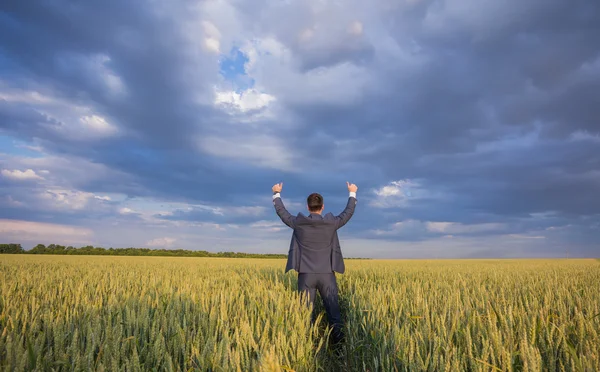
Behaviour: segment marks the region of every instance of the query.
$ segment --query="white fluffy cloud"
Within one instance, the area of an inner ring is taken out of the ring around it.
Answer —
[[[90,141],[108,138],[119,134],[119,130],[118,127],[108,122],[107,119],[99,115],[93,114],[89,115],[84,115],[78,118],[63,116],[53,118],[61,124],[50,127],[57,133],[57,134],[66,139],[77,141]],[[47,113],[46,113],[49,118],[53,116]]]
[[[412,196],[410,189],[411,186],[415,186],[415,184],[408,180],[401,180],[399,181],[393,181],[388,185],[382,187],[382,188],[375,190],[375,194],[379,196],[384,197],[397,196],[408,197]]]
[[[5,177],[14,180],[22,181],[23,180],[43,180],[44,178],[40,176],[34,171],[32,169],[28,169],[24,171],[18,170],[12,170],[3,169],[0,173]]]
[[[268,106],[271,102],[275,101],[275,97],[268,94],[259,92],[255,89],[249,89],[243,92],[227,91],[217,91],[215,97],[215,104],[229,109],[233,109],[237,111],[245,112],[262,109]]]
[[[91,201],[103,198],[98,198],[92,193],[77,190],[59,189],[54,188],[52,189],[47,189],[39,194],[40,199],[44,201],[46,205],[53,209],[82,210],[86,208]]]
[[[397,181],[393,181],[386,185],[372,191],[377,197],[370,202],[370,205],[380,208],[401,207],[406,205],[412,199],[420,198],[424,197],[426,193],[425,191],[418,182],[410,180],[399,180]]]
[[[119,209],[119,213],[124,215],[136,213],[135,211],[130,208],[127,207],[123,207]]]
[[[79,120],[83,128],[87,131],[91,131],[101,136],[108,136],[116,134],[118,131],[117,127],[107,122],[105,118],[97,115],[92,115],[88,116],[82,116]]]

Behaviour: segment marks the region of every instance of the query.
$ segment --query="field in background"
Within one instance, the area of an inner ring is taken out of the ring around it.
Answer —
[[[518,370],[600,370],[600,263],[596,260],[460,260],[348,261],[346,275],[338,275],[343,315],[346,320],[347,341],[341,355],[329,351],[326,345],[325,319],[311,327],[307,310],[297,307],[296,273],[283,274],[285,260],[196,258],[0,255],[0,368],[18,369],[115,370],[127,368],[133,370],[161,369],[172,370],[362,370],[495,371]]]

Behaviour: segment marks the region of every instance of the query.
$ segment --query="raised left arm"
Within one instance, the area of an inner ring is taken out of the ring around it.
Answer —
[[[280,195],[282,188],[282,183],[273,186],[272,190],[273,192],[273,201],[275,209],[277,214],[284,223],[291,228],[295,228],[295,224],[296,216],[294,216],[288,212],[284,205]]]

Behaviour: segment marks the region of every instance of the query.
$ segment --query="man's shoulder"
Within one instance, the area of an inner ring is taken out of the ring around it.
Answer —
[[[296,223],[298,224],[302,224],[310,221],[310,219],[305,215],[301,212],[299,212],[296,217]]]
[[[296,218],[296,227],[307,226],[312,226],[331,225],[335,220],[334,214],[329,213],[323,216],[323,218],[311,218],[311,216],[307,216],[299,212]]]

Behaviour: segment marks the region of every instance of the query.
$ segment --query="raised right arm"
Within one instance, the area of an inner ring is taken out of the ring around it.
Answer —
[[[344,226],[350,219],[354,213],[355,207],[357,202],[356,193],[359,188],[355,185],[347,182],[349,193],[349,197],[348,202],[345,209],[336,217],[336,228],[338,229]]]

